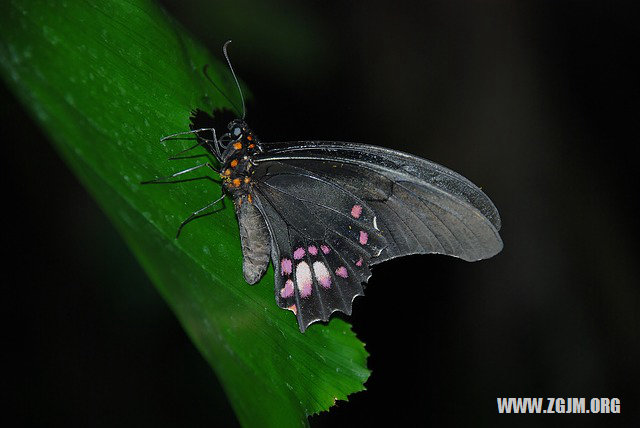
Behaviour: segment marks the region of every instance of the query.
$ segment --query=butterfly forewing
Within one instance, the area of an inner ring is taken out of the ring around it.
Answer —
[[[423,183],[437,188],[454,197],[465,200],[471,204],[499,230],[501,226],[498,212],[491,200],[473,183],[461,175],[436,163],[405,153],[385,148],[369,145],[344,142],[322,141],[301,141],[303,142],[264,143],[265,152],[257,157],[255,161],[307,159],[315,162],[324,160],[354,164],[364,168],[380,171],[384,175],[392,180],[396,177],[412,177]]]
[[[372,260],[372,265],[392,258],[410,254],[438,253],[459,257],[468,261],[479,260],[493,256],[501,250],[502,242],[499,235],[500,219],[496,209],[488,197],[471,182],[458,174],[432,162],[403,153],[372,146],[330,142],[308,142],[267,144],[267,151],[256,160],[259,165],[272,163],[287,164],[327,181],[355,195],[375,213],[377,226],[388,243],[380,255]]]

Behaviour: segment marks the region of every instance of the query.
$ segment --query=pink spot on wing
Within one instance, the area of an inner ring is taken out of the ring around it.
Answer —
[[[280,290],[280,294],[282,298],[288,298],[294,295],[294,291],[293,285],[294,286],[292,279],[288,279],[285,283],[285,287]]]
[[[324,254],[329,254],[330,250],[330,248],[329,247],[325,245],[321,245],[321,249]]]
[[[359,259],[356,263],[355,262],[356,266],[361,267],[363,264],[363,260],[364,259],[360,258]]]
[[[282,276],[291,274],[292,272],[292,262],[291,260],[287,258],[283,258],[281,261],[281,274]]]
[[[313,270],[317,281],[325,288],[331,288],[331,277],[329,272],[324,264],[324,263],[317,261],[313,263]]]
[[[311,270],[308,264],[304,261],[296,264],[296,277],[297,287],[300,293],[300,296],[304,298],[311,295],[312,289],[312,277]]]
[[[360,244],[365,245],[368,241],[368,233],[360,230],[359,239]]]
[[[309,246],[308,249],[309,254],[314,255],[314,256],[318,254],[318,250],[317,247],[312,245],[313,246]]]
[[[337,276],[339,276],[343,278],[348,278],[348,274],[347,270],[344,266],[340,266],[335,272]]]
[[[295,260],[299,260],[303,258],[305,254],[305,252],[304,248],[300,247],[294,251],[293,256]]]
[[[352,208],[351,213],[352,216],[357,219],[358,218],[361,216],[362,212],[362,206],[358,205],[354,205]]]

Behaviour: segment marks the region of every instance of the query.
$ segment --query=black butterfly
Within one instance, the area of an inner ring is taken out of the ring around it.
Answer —
[[[232,197],[238,219],[243,256],[243,276],[250,285],[258,282],[272,260],[275,270],[275,297],[279,307],[293,311],[303,332],[312,322],[328,320],[335,310],[351,315],[353,298],[364,294],[363,285],[370,276],[370,266],[404,255],[436,253],[458,257],[467,261],[475,261],[491,257],[501,251],[503,245],[499,235],[500,217],[493,203],[478,187],[462,176],[435,163],[404,153],[375,146],[341,142],[308,141],[279,143],[262,143],[244,121],[236,119],[228,123],[229,132],[217,139],[214,128],[202,128],[173,135],[196,133],[200,145],[207,148],[222,166],[219,172],[209,162],[177,173],[173,177],[206,166],[219,173],[222,179],[223,196],[203,209],[196,211],[181,226],[228,195]],[[212,132],[212,138],[202,138],[202,132]],[[222,49],[228,62],[226,48],[228,41]]]

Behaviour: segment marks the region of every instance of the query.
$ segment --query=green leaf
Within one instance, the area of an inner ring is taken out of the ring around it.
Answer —
[[[276,307],[272,268],[255,287],[243,282],[237,222],[230,202],[223,211],[187,225],[179,241],[174,239],[177,226],[190,213],[219,196],[220,186],[208,179],[164,185],[140,186],[140,182],[192,166],[203,159],[168,161],[168,156],[180,149],[177,142],[158,143],[162,136],[188,129],[190,111],[196,108],[211,111],[215,108],[232,106],[203,76],[202,67],[209,63],[209,76],[239,105],[239,97],[224,63],[212,57],[155,4],[140,0],[105,2],[96,0],[79,2],[15,1],[0,6],[0,60],[3,77],[50,137],[57,150],[110,217],[188,333],[220,379],[242,425],[298,426],[307,424],[306,416],[329,408],[337,400],[362,389],[369,372],[366,366],[366,351],[346,322],[336,318],[327,325],[314,325],[301,335],[293,314]]]

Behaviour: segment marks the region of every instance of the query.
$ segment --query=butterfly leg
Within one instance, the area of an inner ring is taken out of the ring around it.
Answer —
[[[202,208],[194,212],[180,224],[176,235],[176,239],[178,238],[180,234],[183,227],[192,220],[199,216],[199,214],[221,201],[223,201],[224,197],[224,192],[222,192],[222,194],[219,198]]]
[[[219,174],[219,172],[209,162],[205,162],[207,163],[200,164],[190,168],[180,171],[169,176],[157,178],[149,181],[141,182],[141,184],[161,183],[166,182],[170,182],[169,179],[174,178],[183,174],[199,169],[203,167],[208,167],[213,171]]]
[[[210,150],[217,154],[218,158],[221,158],[221,153],[219,148],[219,144],[216,132],[214,128],[201,128],[193,130],[181,132],[169,135],[164,137],[159,140],[162,142],[168,140],[177,136],[191,134],[196,134],[196,137],[203,141],[189,148],[184,150],[177,154],[169,158],[170,159],[174,158],[174,157],[201,145],[206,144],[209,146]],[[201,137],[198,133],[208,131],[212,133],[214,139],[209,139]]]
[[[217,140],[216,133],[216,132],[214,128],[200,128],[194,130],[181,132],[169,135],[161,138],[160,141],[165,141],[180,135],[195,134],[198,136],[200,136],[196,134],[199,132],[208,131],[212,132],[214,137],[214,141]]]
[[[174,160],[183,159],[179,156],[196,148],[200,146],[206,145],[208,146],[210,150],[214,150],[212,145],[210,144],[214,142],[214,140],[200,138],[201,141],[196,144],[170,156],[167,160]]]

